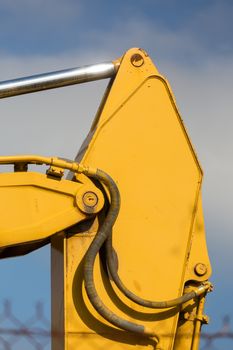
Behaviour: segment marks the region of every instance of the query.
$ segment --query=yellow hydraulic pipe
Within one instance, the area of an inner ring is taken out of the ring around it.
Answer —
[[[202,296],[200,299],[197,311],[197,314],[195,322],[193,339],[192,346],[191,350],[198,350],[199,348],[200,338],[200,334],[201,328],[203,321],[202,322],[203,316],[204,307],[205,301],[205,296]]]
[[[36,155],[21,155],[19,156],[1,156],[0,159],[0,164],[11,164],[22,163],[24,164],[51,165],[72,171],[73,172],[91,174],[96,173],[96,170],[91,168],[82,166],[82,165],[75,162],[70,161],[55,157],[47,157]]]

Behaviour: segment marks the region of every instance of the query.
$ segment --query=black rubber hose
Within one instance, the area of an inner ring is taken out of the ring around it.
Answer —
[[[194,291],[185,294],[180,297],[171,300],[163,301],[154,301],[146,300],[136,295],[129,290],[123,283],[120,278],[118,274],[117,267],[115,263],[113,255],[112,240],[112,234],[110,234],[106,241],[106,246],[107,266],[112,278],[116,285],[126,297],[138,304],[142,306],[150,308],[161,309],[173,307],[178,306],[196,297],[198,294]]]
[[[100,298],[97,292],[95,287],[93,270],[96,257],[100,249],[106,240],[111,234],[113,226],[118,215],[120,207],[120,195],[117,186],[113,180],[109,175],[102,171],[98,169],[95,174],[85,173],[89,176],[98,180],[102,183],[107,186],[110,194],[110,206],[108,212],[104,221],[91,244],[86,254],[84,262],[84,279],[86,291],[89,299],[93,306],[97,311],[100,315],[112,324],[121,329],[140,334],[146,336],[156,337],[158,341],[157,335],[152,331],[146,327],[128,321],[119,317],[108,309],[104,304]]]

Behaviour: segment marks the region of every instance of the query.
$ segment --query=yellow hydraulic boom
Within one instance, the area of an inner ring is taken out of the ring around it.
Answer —
[[[0,225],[0,258],[25,254],[50,242],[51,247],[52,311],[52,350],[123,349],[198,350],[201,325],[209,320],[203,313],[205,295],[213,288],[208,280],[211,270],[206,245],[201,199],[202,171],[180,116],[168,82],[158,72],[146,52],[140,49],[130,49],[124,56],[113,62],[61,71],[0,83],[0,98],[100,79],[110,78],[109,84],[89,133],[74,161],[53,157],[44,157],[31,155],[0,157],[0,164],[14,164],[14,173],[0,173],[1,216]],[[48,165],[46,174],[30,171],[30,164]],[[68,177],[64,179],[64,172],[70,170]]]

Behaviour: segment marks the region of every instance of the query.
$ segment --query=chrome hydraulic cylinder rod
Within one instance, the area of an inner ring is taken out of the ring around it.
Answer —
[[[70,85],[83,83],[97,80],[109,78],[113,77],[116,73],[119,66],[112,62],[104,63],[69,69],[41,74],[32,76],[25,77],[17,79],[0,82],[0,98],[4,98],[13,96],[35,92],[50,89],[62,87]]]

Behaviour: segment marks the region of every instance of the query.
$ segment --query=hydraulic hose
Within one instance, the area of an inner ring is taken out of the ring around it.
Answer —
[[[124,285],[119,276],[117,271],[117,267],[114,261],[113,255],[112,240],[112,235],[111,233],[106,241],[106,247],[107,265],[113,281],[114,281],[117,286],[126,297],[138,304],[142,306],[150,308],[161,309],[173,307],[178,306],[204,293],[209,289],[209,284],[199,286],[196,290],[185,294],[180,297],[173,299],[165,301],[152,301],[144,299],[138,296],[133,293]]]
[[[102,317],[112,324],[121,329],[151,337],[155,337],[157,341],[159,340],[158,335],[150,329],[141,325],[128,321],[118,316],[108,309],[99,296],[95,286],[93,269],[96,257],[104,243],[106,244],[107,258],[107,264],[110,275],[117,286],[123,293],[127,297],[136,303],[145,307],[160,309],[178,306],[211,290],[211,284],[208,282],[202,284],[193,291],[182,296],[168,301],[155,301],[145,300],[139,297],[130,291],[125,287],[118,274],[116,264],[114,263],[112,241],[112,228],[118,215],[120,207],[120,194],[117,186],[111,177],[103,171],[98,169],[96,170],[84,167],[81,171],[88,176],[98,180],[107,187],[110,195],[110,206],[104,221],[92,242],[85,256],[84,263],[84,276],[85,288],[89,299],[93,306]]]
[[[180,305],[196,297],[206,293],[207,291],[211,291],[212,287],[210,283],[206,282],[200,285],[197,289],[178,298],[167,301],[163,301],[159,302],[155,301],[145,300],[137,296],[125,287],[118,274],[117,269],[114,263],[112,243],[112,228],[118,215],[120,207],[120,195],[117,186],[111,177],[103,171],[98,169],[92,169],[72,161],[51,157],[44,157],[33,155],[20,156],[0,157],[0,164],[44,164],[51,165],[79,173],[83,173],[89,177],[95,178],[102,183],[108,188],[110,196],[110,206],[104,221],[92,242],[85,256],[84,263],[84,281],[87,294],[92,304],[99,314],[112,324],[121,329],[147,336],[154,337],[158,340],[156,333],[146,327],[123,319],[112,312],[106,307],[98,295],[95,287],[93,270],[96,257],[104,243],[106,242],[107,258],[107,264],[109,273],[117,286],[127,297],[136,303],[149,308],[168,308]]]
[[[112,324],[121,329],[140,334],[145,336],[156,337],[158,341],[157,335],[151,330],[144,326],[133,323],[121,318],[109,310],[104,304],[100,298],[98,294],[95,286],[93,270],[96,257],[100,249],[106,240],[111,234],[113,226],[118,215],[120,207],[120,195],[117,186],[111,177],[108,174],[98,169],[95,173],[84,171],[87,175],[98,180],[102,183],[107,186],[111,197],[110,206],[106,217],[102,225],[97,233],[88,250],[85,257],[84,264],[84,276],[85,288],[89,299],[93,306],[97,311],[100,315]]]

